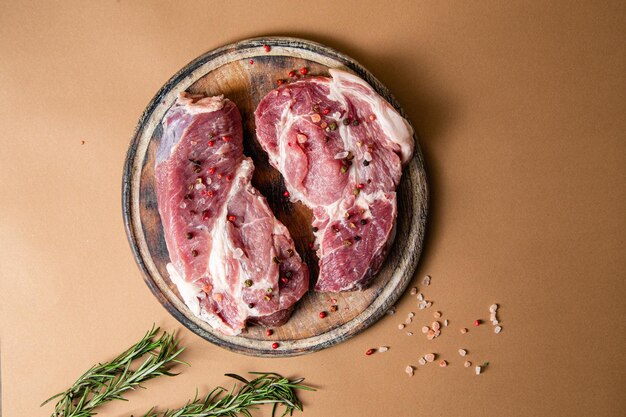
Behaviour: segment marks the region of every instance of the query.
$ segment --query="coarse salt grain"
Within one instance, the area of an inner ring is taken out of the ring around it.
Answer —
[[[389,309],[386,314],[391,315],[395,314],[395,307],[393,307]]]
[[[399,324],[398,327],[399,331],[400,330],[404,329],[405,325],[403,324]]]
[[[498,305],[496,304],[494,304],[490,306],[489,311],[493,313],[495,313],[497,311],[498,307]]]
[[[463,335],[464,334],[468,332],[468,329],[466,328],[461,328],[460,331]]]
[[[364,159],[369,162],[373,161],[372,160],[372,156],[370,152],[366,151],[364,154]]]
[[[347,152],[349,151],[341,151],[343,152],[338,152],[334,157],[334,159],[343,159],[347,157],[349,153]]]
[[[432,323],[432,329],[436,331],[440,329],[440,323],[436,321]]]
[[[449,323],[450,322],[446,319],[445,321],[444,319],[444,326],[447,327]]]
[[[428,301],[427,303],[426,301],[426,306],[427,308],[432,306],[432,302]]]
[[[441,360],[439,363],[440,368],[441,367],[445,367],[447,366],[447,362],[445,360]]]
[[[458,351],[459,355],[463,357],[466,356],[467,352],[465,349],[459,349]]]
[[[433,353],[429,353],[424,356],[424,359],[428,362],[433,362],[435,359],[435,354]]]
[[[297,134],[297,139],[298,143],[306,143],[308,138],[307,137],[306,135],[302,134]]]
[[[464,364],[465,367],[470,367],[472,365],[471,361],[466,361]]]
[[[415,315],[415,313],[414,312],[410,312],[408,315],[409,318],[413,318]]]
[[[379,347],[378,351],[382,353],[387,352],[389,349],[390,348],[386,346],[383,346]]]
[[[417,294],[417,289],[418,288],[415,287],[411,288],[410,293],[410,295],[414,295]]]
[[[411,332],[406,332],[407,336],[411,336],[414,334]]]
[[[494,332],[497,334],[501,332],[502,331],[502,327],[501,326],[497,326],[494,328]]]
[[[410,376],[412,377],[414,374],[414,368],[410,365],[405,368],[405,372]]]
[[[434,318],[440,318],[442,314],[440,311],[436,311],[434,314]]]
[[[423,326],[421,330],[423,334],[424,333],[429,333],[427,332],[431,329],[427,326]]]
[[[478,375],[481,373],[481,368],[480,366],[476,366],[475,369],[475,374]]]
[[[423,284],[426,286],[429,286],[430,285],[431,277],[428,275],[426,275],[423,280]]]
[[[441,334],[440,330],[436,330],[435,333],[435,338],[439,336]]]
[[[421,365],[425,365],[426,363],[426,359],[423,357],[421,357],[418,361],[419,364]]]
[[[423,301],[424,299],[424,297],[422,293],[419,293],[417,296],[417,298],[419,301]]]
[[[418,309],[422,310],[426,308],[426,304],[428,304],[424,301],[421,301],[418,305]]]
[[[407,317],[406,321],[405,319],[405,324],[411,324],[412,320],[410,317]]]
[[[435,332],[433,330],[429,330],[427,334],[427,338],[428,340],[432,340],[435,336]]]
[[[495,320],[492,320],[492,324],[495,326],[496,326],[500,323],[499,322],[496,318]]]

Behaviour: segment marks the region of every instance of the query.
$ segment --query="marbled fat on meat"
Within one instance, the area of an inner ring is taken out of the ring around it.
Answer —
[[[175,104],[163,117],[163,136],[156,157],[157,201],[171,262],[166,268],[185,302],[193,313],[223,333],[233,335],[240,333],[250,321],[269,326],[282,325],[289,317],[294,305],[308,290],[309,271],[294,249],[294,243],[286,227],[276,219],[264,198],[250,183],[254,168],[252,161],[243,156],[241,116],[235,104],[222,96],[212,97],[182,93]]]
[[[382,265],[395,235],[395,222],[397,214],[396,189],[400,180],[403,166],[411,159],[414,145],[413,130],[408,122],[361,78],[343,71],[330,69],[331,77],[311,77],[281,86],[267,94],[259,104],[255,112],[257,136],[271,163],[283,176],[292,201],[300,201],[312,209],[314,217],[313,224],[320,266],[320,271],[315,289],[324,293],[363,289]]]

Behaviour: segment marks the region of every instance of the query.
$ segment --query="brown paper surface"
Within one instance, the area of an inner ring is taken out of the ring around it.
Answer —
[[[110,403],[98,416],[136,415],[153,405],[172,407],[216,385],[231,385],[223,373],[260,370],[304,377],[320,391],[303,395],[306,416],[620,416],[626,415],[624,341],[626,254],[626,77],[626,8],[623,2],[397,2],[393,5],[378,1],[238,2],[125,2],[3,2],[0,6],[0,196],[0,314],[2,409],[4,417],[50,415],[51,406],[40,409],[39,402],[65,388],[93,363],[109,359],[140,337],[153,323],[180,331],[188,351],[183,357],[193,365],[179,376],[147,382],[146,389],[129,395],[129,403]],[[429,311],[418,311],[416,298],[404,295],[395,316],[388,316],[355,338],[319,353],[288,359],[262,359],[234,354],[211,345],[185,329],[168,314],[145,286],[125,238],[120,205],[122,166],[139,114],[168,77],[201,53],[235,40],[262,35],[296,36],[322,42],[357,59],[391,89],[417,129],[427,165],[432,198],[425,248],[414,282],[429,273],[433,283],[422,291],[434,304]],[[432,321],[436,309],[451,323],[437,340],[428,342],[419,329]],[[490,323],[474,329],[472,321],[489,318],[488,306],[497,301],[503,332],[496,336]],[[447,367],[416,365],[420,356],[433,351],[449,362]],[[480,377],[462,366],[465,359],[491,363]],[[417,313],[408,335],[396,328],[411,310]],[[366,349],[387,345],[390,351],[365,357]],[[418,366],[412,379],[403,372],[407,365]],[[470,352],[463,360],[456,351],[461,347]],[[269,417],[269,408],[255,414]]]

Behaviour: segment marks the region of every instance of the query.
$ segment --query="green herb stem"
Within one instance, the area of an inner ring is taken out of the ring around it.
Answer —
[[[251,372],[251,374],[259,376],[249,381],[241,376],[234,374],[226,374],[226,376],[233,378],[243,383],[238,389],[236,383],[230,391],[220,387],[215,388],[203,398],[199,398],[197,392],[193,400],[188,401],[185,405],[179,408],[158,413],[151,409],[142,417],[234,417],[239,416],[252,417],[251,410],[256,409],[258,405],[273,404],[272,416],[274,416],[278,406],[282,405],[284,409],[281,416],[292,415],[295,410],[302,411],[303,407],[296,394],[296,390],[302,390],[315,391],[315,389],[301,384],[304,378],[290,380],[275,373],[267,373]]]
[[[178,375],[169,370],[177,363],[184,363],[176,358],[183,352],[175,335],[164,332],[157,338],[160,329],[153,327],[142,339],[111,361],[94,365],[75,381],[73,385],[65,391],[55,395],[42,403],[42,406],[55,399],[60,397],[55,407],[52,417],[90,417],[96,414],[93,409],[107,402],[114,400],[127,400],[122,396],[128,391],[140,387],[143,382],[162,375],[169,376]],[[131,369],[131,363],[147,355],[147,357],[135,369]]]

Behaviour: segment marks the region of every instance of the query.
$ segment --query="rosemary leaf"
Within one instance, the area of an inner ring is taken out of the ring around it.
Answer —
[[[294,411],[302,411],[303,407],[301,401],[297,398],[296,390],[316,391],[312,387],[300,384],[305,379],[290,380],[275,373],[269,373],[249,372],[257,377],[249,381],[240,375],[230,374],[225,375],[243,383],[239,387],[235,384],[230,391],[220,387],[215,388],[203,398],[199,398],[197,391],[193,399],[188,401],[184,406],[176,409],[156,412],[154,408],[150,409],[143,417],[234,417],[239,416],[252,417],[251,411],[264,404],[273,404],[272,415],[274,417],[277,406],[282,405],[284,409],[281,416],[292,415]]]
[[[119,355],[111,361],[94,365],[75,381],[72,386],[65,391],[55,395],[43,402],[42,406],[55,399],[60,398],[57,403],[52,417],[90,417],[96,414],[94,410],[101,405],[112,400],[126,400],[123,395],[129,390],[141,387],[143,382],[162,375],[173,376],[177,374],[170,371],[171,367],[178,363],[185,364],[176,358],[183,352],[184,348],[180,347],[175,335],[164,332],[158,337],[159,327],[154,327],[138,342]],[[130,368],[132,363],[144,357],[146,358],[134,369]]]

